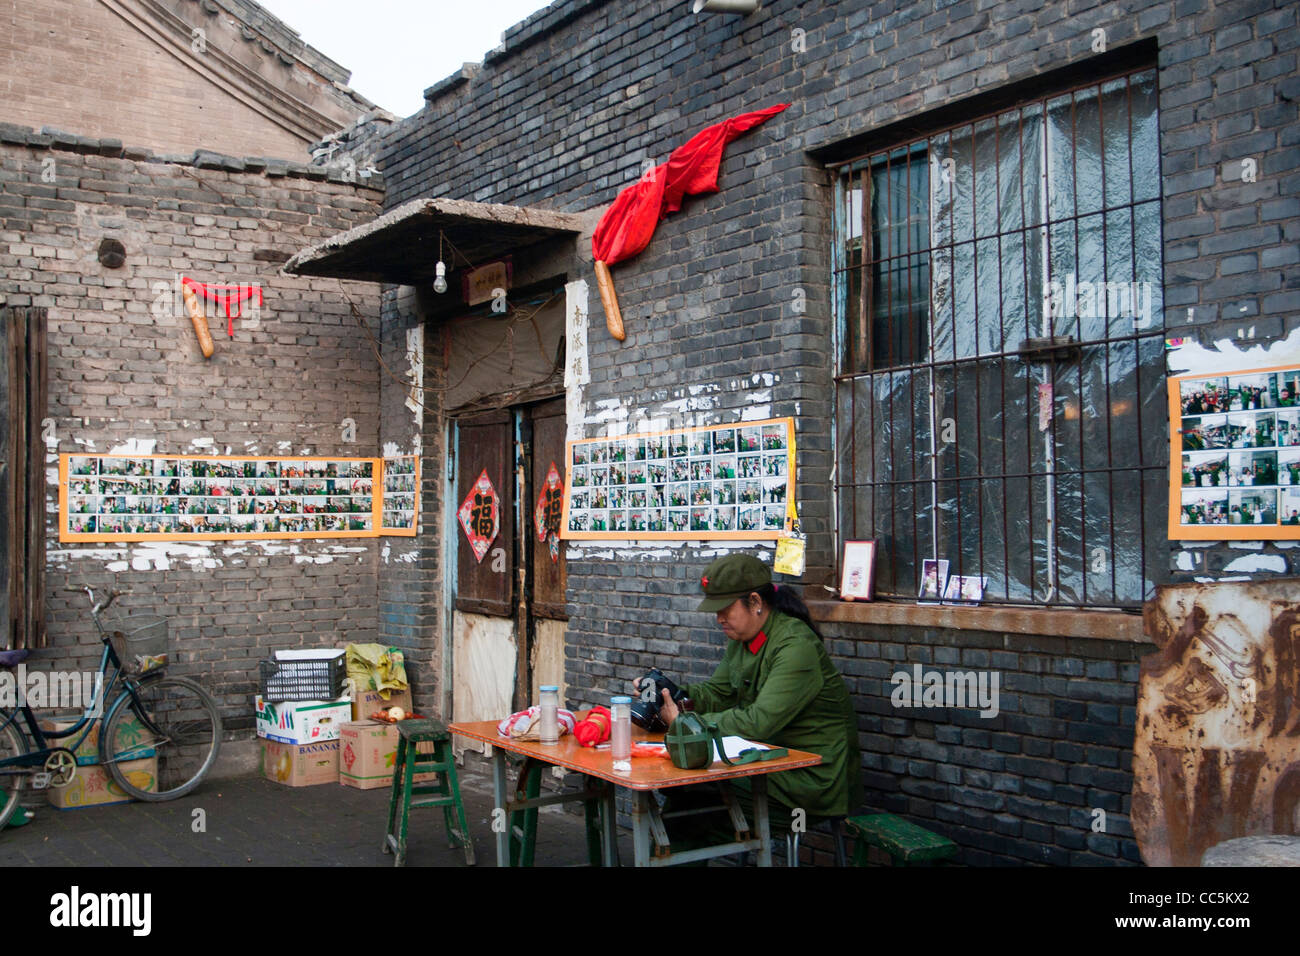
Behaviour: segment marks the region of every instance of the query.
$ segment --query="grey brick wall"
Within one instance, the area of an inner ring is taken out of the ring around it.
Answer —
[[[613,270],[630,336],[621,346],[602,332],[594,288],[589,403],[616,402],[633,417],[662,415],[693,386],[710,397],[693,422],[737,420],[756,404],[740,383],[761,372],[776,375],[764,404],[773,415],[794,415],[799,437],[800,513],[810,534],[810,580],[818,581],[835,560],[829,492],[831,406],[829,173],[813,155],[850,140],[867,148],[875,131],[1014,84],[1041,93],[1044,73],[1073,69],[1084,79],[1099,62],[1094,31],[1103,30],[1108,51],[1137,49],[1159,67],[1167,326],[1211,342],[1253,327],[1256,342],[1272,342],[1299,326],[1294,265],[1297,227],[1295,5],[1285,2],[1059,2],[970,0],[911,3],[771,0],[754,17],[691,16],[678,0],[627,4],[574,0],[552,5],[510,32],[483,64],[430,87],[427,109],[396,126],[381,154],[389,208],[416,196],[442,196],[582,211],[602,208],[642,171],[706,124],[786,100],[792,108],[728,147],[718,195],[695,197],[659,227],[647,251]],[[834,655],[854,683],[871,805],[904,811],[959,839],[967,862],[1110,863],[1137,859],[1126,821],[1138,646],[941,629],[840,627],[834,629]],[[653,663],[686,675],[708,674],[721,653],[721,639],[690,597],[712,550],[691,545],[664,555],[632,548],[570,549],[567,680],[579,705],[595,702]],[[893,713],[882,687],[895,660],[995,667],[1003,676],[1009,705],[993,725],[971,724],[958,712],[938,719]],[[1215,546],[1200,575],[1222,567],[1233,549]],[[1264,547],[1300,572],[1300,549]],[[1241,159],[1256,158],[1257,182],[1240,184]],[[1091,833],[1092,808],[1108,811],[1107,833]],[[789,307],[796,287],[808,293],[805,315]],[[584,243],[572,273],[591,276]]]
[[[324,172],[301,165],[213,156],[159,158],[111,141],[81,139],[63,143],[13,127],[0,128],[0,302],[48,307],[49,410],[58,444],[49,447],[47,615],[50,646],[34,655],[38,666],[94,668],[100,646],[86,615],[84,599],[61,592],[66,585],[129,589],[124,606],[169,617],[178,670],[198,677],[219,699],[227,728],[237,734],[251,730],[257,661],[273,649],[377,640],[378,541],[371,539],[245,541],[124,546],[59,543],[57,535],[57,452],[100,451],[132,441],[153,442],[156,453],[371,456],[380,453],[379,369],[375,356],[355,324],[348,299],[377,329],[380,299],[375,286],[280,276],[282,256],[375,216],[379,193],[326,179]],[[236,320],[234,339],[227,338],[223,319],[211,322],[216,354],[204,361],[187,315],[154,315],[155,283],[171,284],[181,273],[206,282],[260,284],[265,295],[258,328]],[[127,264],[117,271],[100,266],[95,250],[106,235],[122,240]],[[340,423],[348,416],[357,422],[357,443],[343,444]]]

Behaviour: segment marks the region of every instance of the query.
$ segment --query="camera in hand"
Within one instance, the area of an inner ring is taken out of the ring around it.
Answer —
[[[686,698],[685,693],[659,670],[655,668],[650,670],[640,679],[639,688],[640,698],[631,704],[631,719],[634,724],[650,732],[663,732],[667,730],[667,726],[660,714],[663,690],[668,690],[672,700],[680,706]]]

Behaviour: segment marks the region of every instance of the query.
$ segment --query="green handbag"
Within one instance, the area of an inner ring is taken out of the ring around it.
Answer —
[[[718,728],[715,724],[707,722],[696,712],[682,712],[672,723],[665,735],[664,741],[670,760],[674,766],[680,769],[702,769],[712,765],[714,744],[722,761],[729,766],[779,758],[788,755],[786,748],[774,748],[767,750],[751,749],[743,752],[734,760],[727,757]]]

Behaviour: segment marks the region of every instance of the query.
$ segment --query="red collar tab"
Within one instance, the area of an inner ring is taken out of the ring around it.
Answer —
[[[767,640],[767,636],[764,631],[760,631],[758,635],[749,642],[746,646],[751,654],[757,654],[762,648]]]

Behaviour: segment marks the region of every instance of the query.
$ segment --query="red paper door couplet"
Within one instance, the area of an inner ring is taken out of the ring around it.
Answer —
[[[559,538],[563,508],[563,482],[556,465],[552,460],[535,509],[535,524],[539,542],[545,542],[549,539],[549,549],[553,563],[558,562]]]
[[[476,562],[480,563],[500,530],[500,508],[498,496],[484,468],[457,512],[458,518],[476,557]]]

